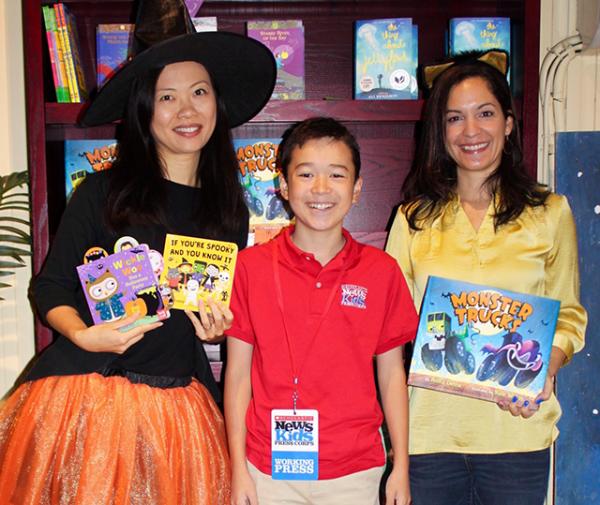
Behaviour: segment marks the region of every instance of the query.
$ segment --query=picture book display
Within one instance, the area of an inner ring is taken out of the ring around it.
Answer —
[[[388,19],[358,20],[355,25],[355,75],[354,98],[360,100],[387,100],[414,99],[418,98],[418,92],[416,76],[418,53],[418,30],[412,26],[412,18],[392,18]]]
[[[133,36],[134,24],[124,24],[112,23],[110,24],[99,24],[96,28],[96,60],[97,86],[99,87],[127,62],[132,55],[133,45]]]
[[[249,139],[233,139],[234,147],[239,165],[239,178],[243,188],[244,198],[250,214],[250,233],[254,234],[251,243],[261,243],[267,241],[275,235],[284,227],[290,225],[291,215],[286,204],[280,194],[279,179],[279,171],[276,166],[276,157],[280,138],[251,138]]]
[[[248,37],[258,40],[270,49],[276,59],[277,71],[276,84],[271,99],[276,100],[300,100],[305,98],[305,51],[304,28],[301,20],[275,20],[271,21],[247,21],[247,33]]]
[[[133,323],[131,327],[166,319],[169,315],[169,309],[165,307],[148,254],[148,248],[144,245],[128,249],[88,262],[77,267],[77,272],[95,325],[116,320],[126,317],[138,312],[142,316]]]
[[[65,160],[65,193],[68,200],[72,193],[83,180],[87,174],[112,168],[112,164],[116,158],[117,144],[115,139],[87,139],[85,140],[65,140],[64,144]]]
[[[163,256],[164,265],[160,277],[160,285],[167,288],[173,303],[171,309],[181,309],[198,310],[198,301],[211,298],[229,305],[238,249],[235,243],[171,234],[166,234]]]
[[[558,300],[437,277],[429,277],[421,309],[419,323],[408,380],[410,385],[492,401],[510,400],[515,396],[533,402],[544,386],[560,304]]]
[[[493,18],[487,18],[477,17],[475,18],[453,18],[450,20],[449,33],[449,51],[450,55],[455,55],[461,52],[473,50],[481,50],[500,49],[506,51],[510,56],[511,44],[511,37],[510,18],[503,17]],[[510,82],[510,70],[507,78]]]

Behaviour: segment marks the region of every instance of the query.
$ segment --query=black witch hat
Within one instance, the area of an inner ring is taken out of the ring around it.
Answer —
[[[84,126],[93,126],[121,119],[125,114],[131,86],[135,78],[154,68],[161,68],[168,64],[185,61],[196,61],[205,66],[225,106],[230,125],[234,127],[244,123],[256,115],[268,101],[275,85],[276,65],[271,51],[259,42],[242,35],[228,32],[208,32],[196,33],[183,0],[140,0],[134,32],[136,55],[104,84],[85,111],[80,122]]]

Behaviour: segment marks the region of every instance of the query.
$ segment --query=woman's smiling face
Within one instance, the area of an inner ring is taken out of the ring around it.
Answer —
[[[447,152],[456,163],[458,177],[474,172],[478,172],[487,177],[493,173],[500,164],[506,136],[513,130],[513,117],[505,117],[500,104],[491,91],[485,79],[478,77],[470,77],[455,85],[450,92],[446,109],[445,126],[445,144]]]

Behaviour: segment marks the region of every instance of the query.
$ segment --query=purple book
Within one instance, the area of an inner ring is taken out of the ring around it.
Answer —
[[[304,57],[304,28],[300,20],[281,20],[263,21],[247,21],[247,35],[261,42],[271,50],[275,57],[277,66],[277,74],[276,85],[271,98],[275,100],[301,100],[305,98],[305,87],[304,78],[305,74]]]
[[[98,24],[96,31],[96,44],[97,86],[99,87],[128,61],[132,54],[133,30],[134,24]]]
[[[117,320],[135,313],[142,315],[131,327],[166,319],[170,315],[159,292],[158,284],[149,259],[147,246],[142,245],[135,248],[128,249],[84,264],[77,267],[77,271],[94,323],[99,324]]]

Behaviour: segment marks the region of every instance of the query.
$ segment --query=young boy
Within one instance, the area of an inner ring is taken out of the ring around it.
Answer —
[[[387,504],[405,505],[410,502],[407,447],[407,393],[401,346],[414,338],[418,319],[401,271],[393,259],[378,249],[357,243],[343,227],[343,219],[361,194],[360,153],[355,139],[344,126],[331,118],[315,118],[303,121],[285,133],[278,152],[281,192],[295,214],[296,223],[270,242],[244,250],[239,255],[232,302],[234,321],[228,333],[228,363],[225,382],[225,413],[233,473],[231,502],[235,505],[315,504],[322,505],[371,505],[379,503],[378,491],[386,460],[380,430],[383,417],[376,396],[372,358],[376,355],[378,383],[394,453],[393,469],[386,486]]]

